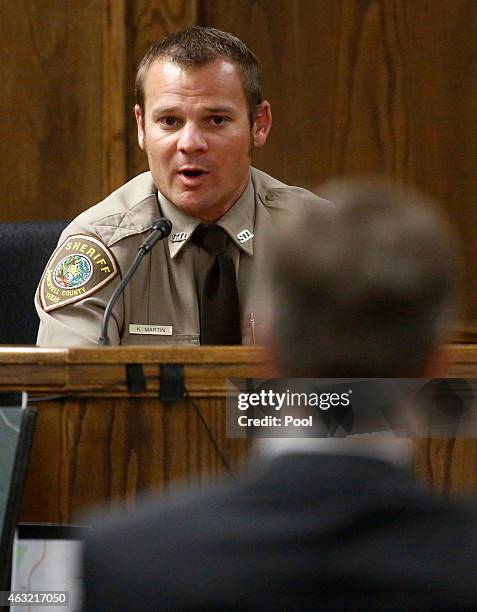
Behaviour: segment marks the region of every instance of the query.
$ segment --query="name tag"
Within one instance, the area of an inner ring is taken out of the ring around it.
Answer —
[[[172,326],[149,325],[129,324],[129,334],[154,335],[165,335],[167,336],[172,335]]]

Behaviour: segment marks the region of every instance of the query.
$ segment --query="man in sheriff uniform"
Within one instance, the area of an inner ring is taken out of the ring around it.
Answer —
[[[164,215],[173,223],[169,238],[158,243],[142,263],[112,311],[108,332],[112,344],[249,344],[259,340],[261,321],[254,318],[261,296],[252,282],[253,271],[266,259],[270,243],[292,217],[321,200],[303,189],[286,185],[250,166],[253,148],[265,145],[272,123],[270,104],[262,99],[260,87],[261,74],[257,58],[237,37],[214,29],[195,26],[169,36],[149,49],[139,66],[136,79],[137,103],[135,107],[139,144],[146,154],[151,171],[137,176],[94,207],[81,214],[65,229],[40,281],[35,301],[40,318],[39,346],[72,346],[96,344],[101,332],[101,323],[107,302],[134,259],[155,220]],[[214,315],[206,315],[214,284],[223,283],[227,273],[232,279],[230,304],[221,295]],[[215,332],[204,329],[224,313],[233,319],[234,310],[237,314],[229,326],[237,329]]]

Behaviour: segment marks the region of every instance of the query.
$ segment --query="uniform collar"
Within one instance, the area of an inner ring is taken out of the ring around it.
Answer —
[[[250,178],[247,186],[241,196],[225,215],[217,221],[217,225],[223,228],[238,248],[248,255],[253,255],[253,237],[255,214],[255,192]],[[197,227],[203,222],[199,219],[187,214],[173,204],[158,191],[158,199],[162,214],[172,222],[172,230],[168,240],[169,250],[171,259],[177,256],[184,246],[189,241]]]

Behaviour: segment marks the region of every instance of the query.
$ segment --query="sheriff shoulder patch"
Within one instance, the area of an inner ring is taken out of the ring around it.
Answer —
[[[40,287],[40,299],[43,309],[47,312],[84,299],[97,291],[115,277],[118,272],[118,268],[113,255],[98,239],[87,235],[78,234],[70,236],[55,250],[48,263],[42,277]]]

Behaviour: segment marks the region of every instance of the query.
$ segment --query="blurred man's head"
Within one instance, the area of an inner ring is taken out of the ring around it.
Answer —
[[[277,356],[283,375],[299,377],[425,377],[436,349],[445,339],[456,310],[460,276],[456,242],[448,225],[438,214],[436,208],[414,193],[406,192],[383,182],[363,182],[349,180],[330,186],[326,194],[333,205],[325,209],[319,208],[299,218],[277,250],[272,275],[273,316],[272,330]]]

